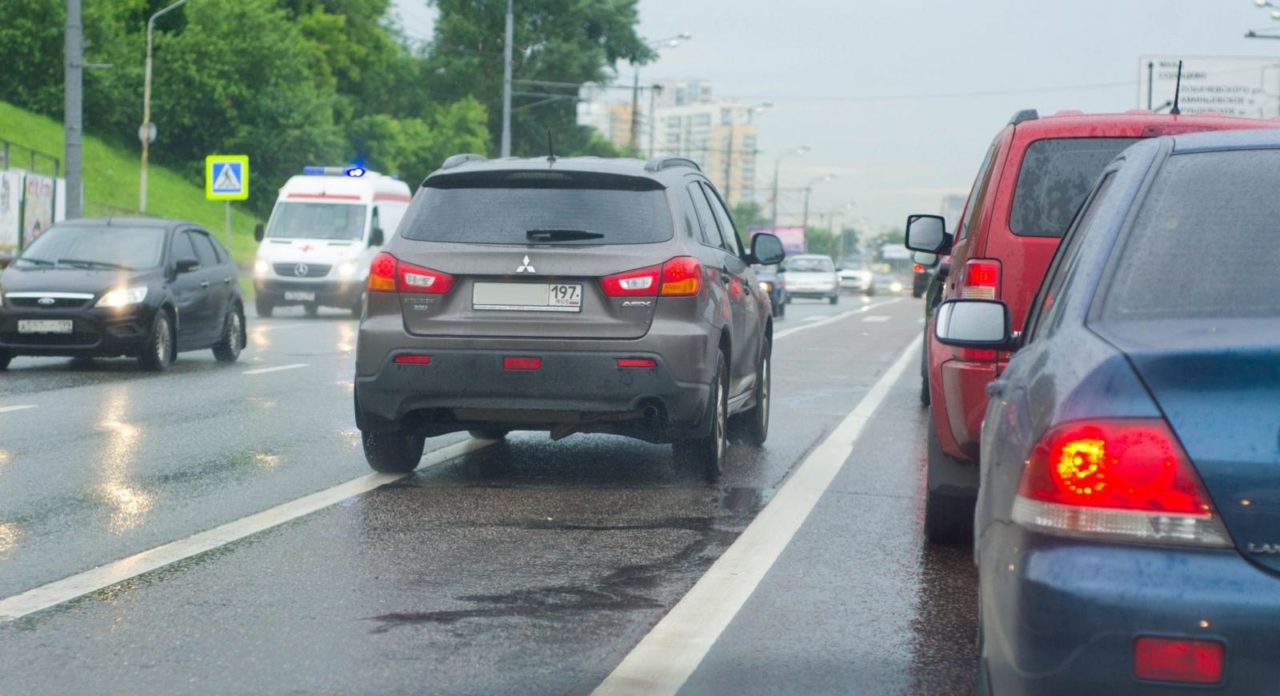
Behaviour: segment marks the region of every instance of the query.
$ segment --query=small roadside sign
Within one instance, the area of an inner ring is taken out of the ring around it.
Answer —
[[[208,155],[206,159],[205,169],[206,189],[206,199],[211,200],[246,200],[249,194],[249,163],[247,155]]]

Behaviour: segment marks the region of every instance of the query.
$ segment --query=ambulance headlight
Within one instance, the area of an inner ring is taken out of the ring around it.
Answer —
[[[265,260],[260,258],[255,261],[254,268],[255,276],[262,277],[266,276],[270,274],[270,264]]]
[[[358,264],[353,261],[348,261],[339,264],[337,267],[338,276],[342,278],[351,278],[358,274],[359,268]]]

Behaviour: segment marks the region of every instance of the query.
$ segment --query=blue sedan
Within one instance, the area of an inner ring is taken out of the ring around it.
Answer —
[[[940,341],[954,346],[1018,351],[992,386],[981,442],[982,476],[974,530],[980,581],[980,693],[1011,694],[1280,694],[1280,273],[1280,130],[1263,130],[1165,137],[1133,145],[1106,169],[1057,251],[1021,334],[1012,333],[1008,309],[998,301],[960,300],[940,304],[936,330]]]

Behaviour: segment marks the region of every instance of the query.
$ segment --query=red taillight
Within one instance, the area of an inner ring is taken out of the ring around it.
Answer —
[[[375,256],[371,264],[367,284],[367,290],[375,292],[396,292],[396,271],[398,263],[395,257],[386,252],[381,252]]]
[[[661,270],[659,265],[645,268],[633,270],[606,277],[601,280],[604,293],[608,296],[614,297],[637,296],[653,296],[658,293]]]
[[[619,358],[616,365],[620,368],[655,368],[657,365],[656,360],[649,358]]]
[[[393,362],[397,364],[428,365],[431,361],[431,356],[420,354],[401,354],[394,357]]]
[[[1134,641],[1134,674],[1138,679],[1201,684],[1212,684],[1222,680],[1224,667],[1225,647],[1220,643],[1212,641],[1143,636]]]
[[[666,262],[662,268],[661,295],[666,296],[685,296],[696,295],[700,289],[702,273],[702,267],[696,259],[691,257],[677,257]]]
[[[999,261],[979,259],[973,259],[966,262],[961,288],[961,297],[980,299],[996,299],[999,293],[1000,273],[1000,266]]]
[[[525,370],[527,371],[540,369],[542,361],[537,357],[504,357],[503,363],[504,369],[511,370]]]
[[[387,292],[441,294],[449,293],[454,281],[453,277],[445,273],[417,266],[400,261],[388,252],[381,252],[372,260],[367,286],[368,290],[376,292]]]
[[[913,264],[913,272],[919,274],[917,273],[922,273],[925,271],[925,267],[921,264]]]
[[[1166,423],[1159,419],[1117,419],[1066,423],[1050,429],[1032,449],[1023,473],[1013,511],[1015,522],[1066,532],[1161,542],[1219,546],[1230,545],[1226,533],[1190,461]]]

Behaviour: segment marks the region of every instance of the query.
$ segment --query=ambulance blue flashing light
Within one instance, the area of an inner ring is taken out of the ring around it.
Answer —
[[[356,178],[362,177],[367,173],[366,169],[360,166],[343,167],[329,166],[304,166],[303,171],[303,175],[326,176],[344,176]]]

